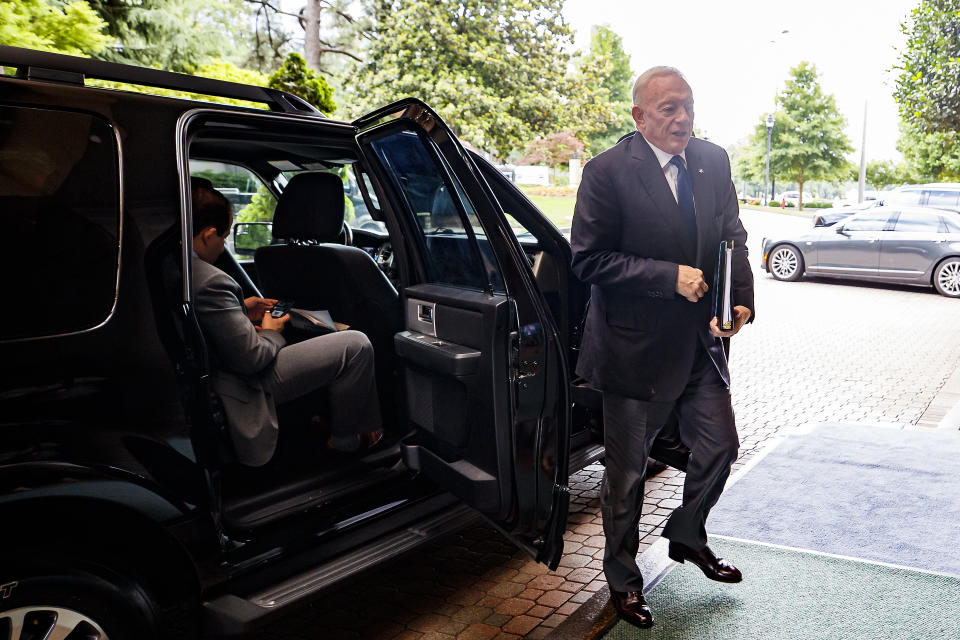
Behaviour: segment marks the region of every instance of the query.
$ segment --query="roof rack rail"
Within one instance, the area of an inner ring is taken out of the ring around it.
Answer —
[[[0,66],[17,67],[17,77],[22,79],[77,84],[82,85],[85,78],[93,78],[249,101],[267,104],[272,111],[317,115],[323,115],[314,106],[299,97],[283,91],[137,66],[8,46],[0,46]]]

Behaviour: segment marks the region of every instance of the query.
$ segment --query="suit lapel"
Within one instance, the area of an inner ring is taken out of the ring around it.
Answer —
[[[644,187],[653,202],[655,208],[660,214],[671,231],[671,238],[677,249],[684,257],[687,264],[693,264],[692,258],[681,240],[685,232],[681,224],[683,214],[680,210],[667,182],[663,170],[649,145],[639,133],[634,135],[630,143],[630,151],[632,156],[638,163],[637,172]]]
[[[701,264],[704,251],[711,249],[705,245],[713,241],[713,227],[715,223],[713,214],[715,207],[713,200],[713,191],[710,184],[709,168],[704,166],[702,158],[693,139],[691,139],[692,144],[688,144],[685,154],[688,171],[691,179],[694,196],[697,227],[697,265]]]

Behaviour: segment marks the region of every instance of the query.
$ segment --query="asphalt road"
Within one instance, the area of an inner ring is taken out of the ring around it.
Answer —
[[[946,389],[960,360],[960,301],[946,299],[927,289],[806,278],[798,282],[778,282],[759,269],[760,238],[810,227],[809,218],[745,210],[741,215],[749,234],[748,245],[755,271],[757,319],[733,339],[731,359],[732,390],[741,443],[739,467],[773,439],[810,422],[893,423],[908,429],[936,428],[932,409],[952,397]],[[331,592],[313,605],[274,624],[257,637],[278,640],[359,638],[417,640],[544,638],[603,585],[599,559],[603,543],[598,497],[602,466],[593,465],[571,477],[572,510],[562,565],[555,573],[528,561],[491,528],[480,525],[431,543],[354,584]],[[643,549],[655,541],[670,510],[679,503],[683,474],[669,469],[648,483],[641,532]]]

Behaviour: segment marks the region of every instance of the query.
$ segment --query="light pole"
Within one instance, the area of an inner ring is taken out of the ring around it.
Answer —
[[[762,206],[766,206],[773,197],[771,193],[770,199],[767,198],[767,186],[769,182],[770,156],[771,136],[774,120],[772,114],[767,114],[765,121],[767,132],[766,161],[765,166],[764,189],[763,196],[765,200],[762,204]]]

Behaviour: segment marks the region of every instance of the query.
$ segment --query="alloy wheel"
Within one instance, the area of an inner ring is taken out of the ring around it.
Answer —
[[[799,266],[799,260],[795,251],[788,247],[779,247],[774,251],[769,260],[769,266],[772,273],[779,279],[787,280],[795,277]]]
[[[97,623],[86,615],[70,609],[54,606],[36,605],[7,611],[0,611],[0,629],[6,632],[12,640],[23,638],[82,638],[92,640],[107,640],[108,636]]]
[[[938,270],[937,275],[937,280],[938,288],[944,295],[951,296],[960,296],[960,261],[950,261],[941,266]]]

